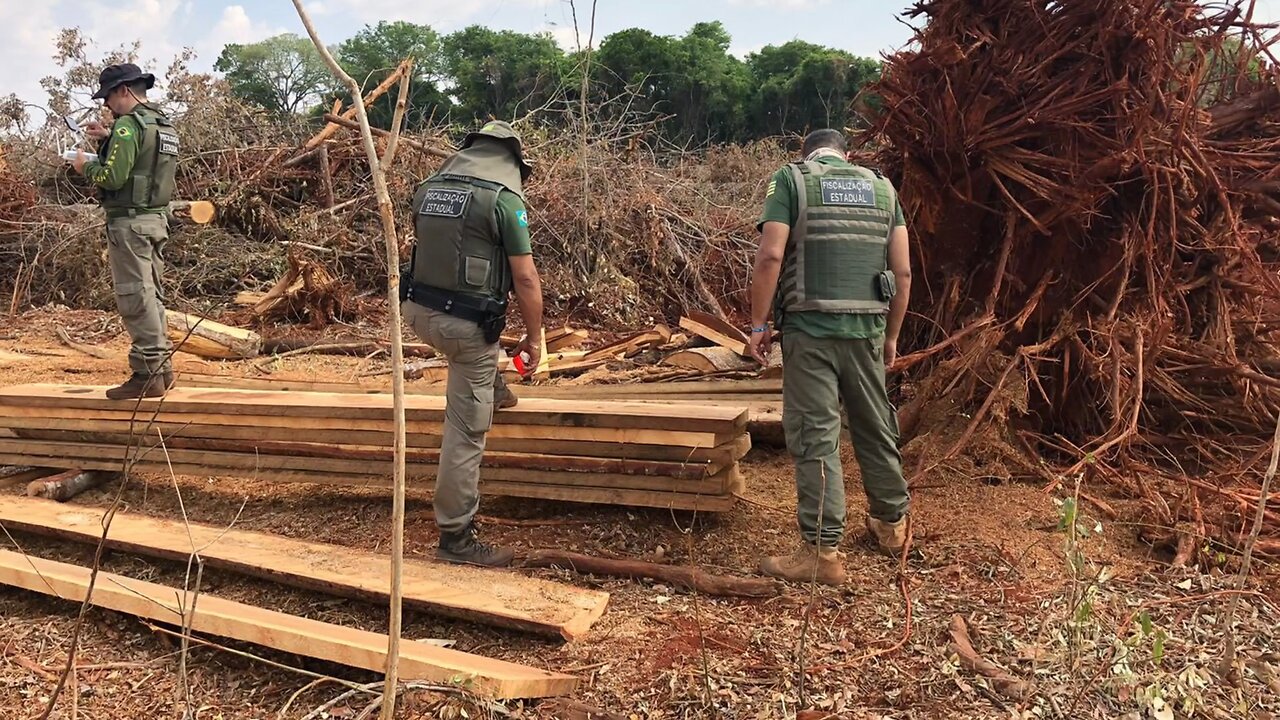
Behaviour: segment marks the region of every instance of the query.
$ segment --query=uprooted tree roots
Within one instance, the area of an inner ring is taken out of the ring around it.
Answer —
[[[1201,537],[1237,546],[1257,498],[1262,459],[1280,402],[1279,357],[1274,334],[1280,326],[1280,244],[1277,240],[1280,93],[1266,41],[1237,4],[1213,14],[1191,0],[1076,0],[1072,2],[937,0],[916,3],[911,15],[929,17],[912,50],[891,57],[874,92],[883,99],[883,112],[866,135],[880,167],[897,182],[913,228],[918,269],[912,308],[927,320],[911,324],[915,347],[932,347],[910,371],[918,393],[903,417],[909,433],[938,435],[918,466],[917,477],[986,441],[1024,449],[1016,474],[1037,473],[1053,484],[1084,472],[1086,480],[1111,483],[1145,500],[1156,539],[1174,540],[1172,528],[1187,520]],[[1280,537],[1279,515],[1267,518],[1266,535]]]

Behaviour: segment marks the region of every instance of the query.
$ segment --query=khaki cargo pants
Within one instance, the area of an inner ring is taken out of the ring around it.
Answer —
[[[478,324],[408,302],[401,303],[404,316],[419,337],[448,359],[445,420],[433,503],[438,527],[442,533],[460,533],[469,527],[479,507],[480,468],[488,431],[492,425],[495,391],[505,388],[505,382],[498,369],[499,343],[487,343]]]
[[[117,308],[132,342],[128,358],[131,370],[136,374],[151,375],[171,370],[170,359],[172,347],[167,335],[161,283],[163,274],[162,250],[168,239],[167,217],[163,214],[142,214],[135,216],[107,219],[108,254]]]
[[[896,411],[888,399],[883,354],[883,339],[846,339],[816,338],[797,331],[783,332],[783,423],[788,450],[794,458],[797,489],[797,516],[801,534],[808,543],[835,548],[843,538],[845,523],[845,482],[839,452],[841,425],[840,409],[843,403],[872,518],[895,522],[909,507],[908,491],[901,469]]]

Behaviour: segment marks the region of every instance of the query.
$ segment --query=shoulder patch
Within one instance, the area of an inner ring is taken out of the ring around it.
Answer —
[[[771,196],[775,194],[777,187],[777,180],[771,180],[768,185],[766,194],[766,198]]]
[[[528,217],[527,210],[519,210],[516,215],[517,222],[520,227],[528,227]]]
[[[132,136],[132,132],[126,125],[122,124],[116,128],[116,133],[119,137],[126,138]]]

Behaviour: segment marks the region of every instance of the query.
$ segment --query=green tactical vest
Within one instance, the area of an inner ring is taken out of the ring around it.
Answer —
[[[136,209],[140,210],[163,208],[169,204],[175,192],[177,160],[179,152],[179,137],[169,119],[151,108],[139,103],[130,114],[141,129],[138,152],[130,176],[118,191],[103,191],[101,205],[109,209]]]
[[[437,174],[422,184],[414,199],[416,242],[413,261],[413,277],[416,282],[435,288],[487,298],[503,304],[512,288],[512,279],[497,220],[497,203],[503,184],[452,174]]]
[[[778,306],[784,313],[816,311],[837,314],[878,314],[887,312],[894,292],[892,276],[887,270],[887,248],[896,213],[896,193],[891,183],[871,170],[855,166],[837,166],[811,162],[790,164],[797,192],[798,216],[790,234],[779,281]]]

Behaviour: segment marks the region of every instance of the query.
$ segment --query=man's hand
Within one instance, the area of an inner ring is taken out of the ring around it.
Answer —
[[[110,129],[106,127],[99,121],[93,120],[83,126],[86,136],[95,140],[103,140],[110,136]]]
[[[771,351],[772,339],[772,332],[767,328],[762,331],[757,331],[753,328],[748,344],[748,351],[753,359],[754,359],[762,366],[767,365],[767,359]]]
[[[82,149],[77,148],[76,158],[71,162],[72,166],[78,174],[83,174],[83,170],[87,160],[87,158]]]
[[[897,358],[897,338],[892,339],[886,338],[884,342],[883,350],[884,364],[887,369],[893,365]]]
[[[541,361],[541,342],[536,343],[532,342],[530,336],[526,335],[520,342],[514,351],[518,356],[522,351],[528,355],[529,360],[522,375],[526,379],[532,376]]]

